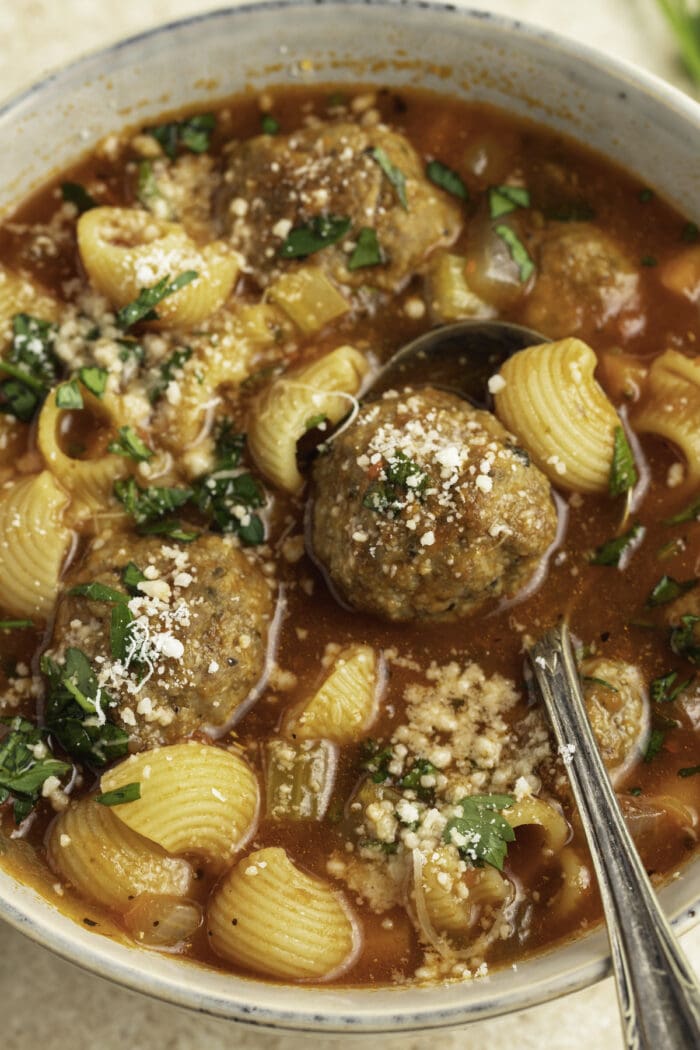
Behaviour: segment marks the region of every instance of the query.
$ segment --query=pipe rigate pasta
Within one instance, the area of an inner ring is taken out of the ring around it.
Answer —
[[[596,357],[593,351],[580,339],[568,338],[560,341],[529,347],[515,354],[502,365],[499,375],[506,384],[495,393],[496,414],[503,424],[514,433],[540,469],[559,487],[581,493],[605,492],[608,488],[614,447],[614,432],[621,425],[617,413],[594,377]]]
[[[242,860],[221,880],[210,901],[207,917],[211,948],[221,957],[265,975],[282,979],[325,980],[338,975],[351,963],[358,945],[358,934],[355,920],[340,894],[330,884],[300,870],[280,847],[269,847],[251,854]]]
[[[254,401],[248,435],[249,449],[261,472],[279,488],[290,493],[298,493],[305,484],[296,464],[296,445],[313,420],[326,417],[333,425],[347,414],[369,368],[364,357],[351,346],[341,346],[317,360],[274,380]]]
[[[371,646],[355,645],[344,649],[336,656],[331,671],[313,697],[296,709],[285,722],[285,734],[298,739],[317,739],[322,738],[338,743],[344,743],[361,738],[367,732],[376,712],[379,671],[377,656]]]
[[[114,814],[129,827],[172,853],[195,853],[203,855],[214,867],[222,866],[244,843],[253,828],[258,808],[258,785],[254,773],[239,754],[214,746],[191,741],[144,752],[126,759],[102,776],[101,789],[107,792],[137,781],[140,785],[140,799],[112,807]]]
[[[58,817],[51,828],[47,848],[49,861],[53,869],[87,898],[112,909],[124,912],[140,894],[165,894],[179,898],[188,896],[192,888],[195,872],[185,859],[171,856],[162,848],[128,828],[110,809],[90,798],[71,803]]]
[[[238,276],[240,261],[239,256],[222,242],[213,242],[202,247],[195,244],[181,225],[156,219],[148,212],[130,208],[96,207],[84,213],[77,224],[78,244],[82,261],[92,283],[114,306],[120,308],[135,300],[143,288],[150,288],[167,276],[171,280],[188,271],[195,271],[199,276],[174,294],[162,300],[157,307],[157,319],[153,323],[158,327],[190,326],[199,323],[215,312],[227,299]]]
[[[496,869],[488,867],[464,871],[465,865],[460,861],[454,848],[442,847],[432,853],[423,866],[421,874],[423,895],[427,913],[431,924],[437,933],[465,934],[473,927],[479,916],[482,908],[489,905],[500,906],[513,894],[508,881]]]
[[[667,350],[651,364],[645,386],[642,406],[632,420],[635,431],[655,433],[675,444],[684,454],[687,464],[687,482],[694,484],[700,483],[700,427],[697,422],[700,411],[700,359],[692,359],[675,350]]]
[[[72,540],[72,533],[63,522],[63,512],[68,502],[67,494],[59,486],[49,471],[17,481],[0,490],[0,583],[3,607],[14,615],[46,617],[50,613],[58,591],[60,570]]]

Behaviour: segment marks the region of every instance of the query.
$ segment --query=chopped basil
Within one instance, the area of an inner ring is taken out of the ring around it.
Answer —
[[[246,438],[245,434],[236,431],[231,420],[221,420],[217,427],[215,438],[215,471],[234,469],[238,466],[245,446]]]
[[[110,650],[113,659],[123,663],[127,661],[128,651],[128,644],[130,632],[130,627],[134,620],[134,617],[125,601],[113,605],[110,620]]]
[[[57,387],[55,398],[57,407],[66,410],[78,410],[84,407],[83,398],[76,379],[63,383]]]
[[[159,520],[137,526],[140,535],[161,535],[174,540],[185,543],[193,542],[200,535],[197,531],[185,529],[178,520]]]
[[[515,840],[515,833],[508,821],[503,817],[500,811],[514,805],[514,799],[507,795],[490,794],[467,796],[457,804],[463,815],[450,818],[443,831],[443,840],[456,846],[461,855],[479,867],[487,863],[502,872],[508,844]]]
[[[169,122],[159,125],[146,128],[145,132],[157,140],[166,155],[172,160],[176,158],[179,147],[183,147],[191,152],[199,154],[204,152],[209,148],[211,135],[216,125],[216,119],[213,113],[205,113],[177,122]]]
[[[98,582],[92,582],[85,584],[77,585],[69,590],[68,594],[72,596],[83,596],[92,601],[123,604],[127,603],[129,599],[128,595],[109,586]]]
[[[170,275],[166,275],[153,286],[141,289],[137,298],[119,310],[116,316],[116,325],[124,331],[141,320],[155,320],[158,316],[154,308],[166,298],[174,294],[198,278],[198,272],[193,270],[186,270],[171,281]]]
[[[698,578],[693,578],[683,581],[678,581],[668,575],[664,575],[656,584],[649,595],[646,602],[646,607],[654,607],[669,603],[686,593],[695,587],[698,582]]]
[[[101,399],[105,391],[108,378],[108,372],[104,368],[88,366],[80,368],[78,372],[78,377],[81,383],[97,398]]]
[[[677,685],[675,684],[678,677],[678,671],[673,671],[656,678],[650,683],[650,694],[653,701],[657,703],[666,703],[674,701],[682,692],[692,684],[695,676],[693,675],[682,681]]]
[[[348,270],[352,271],[362,268],[375,266],[384,262],[382,251],[375,230],[369,227],[363,227],[359,232],[355,247],[348,262]]]
[[[62,777],[70,771],[71,765],[54,758],[45,743],[45,732],[21,717],[1,718],[0,723],[9,727],[10,732],[0,740],[0,805],[12,798],[15,823],[19,825],[29,814],[41,796],[41,788],[49,777]]]
[[[619,566],[624,555],[630,555],[639,545],[642,541],[646,531],[639,523],[634,523],[629,530],[620,536],[610,540],[598,547],[590,559],[591,564],[606,566]]]
[[[610,496],[616,497],[626,492],[637,484],[638,477],[632,451],[623,427],[618,425],[614,432],[614,445],[608,485]]]
[[[259,516],[252,512],[266,504],[266,497],[262,485],[248,472],[233,474],[228,471],[221,471],[206,476],[200,479],[195,488],[194,501],[199,510],[211,517],[213,526],[221,532],[237,534],[244,544],[251,546],[260,544],[264,539],[264,526]]]
[[[126,732],[106,719],[106,712],[115,705],[108,693],[100,686],[87,658],[81,650],[68,647],[62,664],[45,655],[41,659],[41,669],[48,679],[45,713],[46,727],[68,754],[98,767],[124,756],[128,750],[128,736]]]
[[[382,747],[376,740],[369,738],[362,742],[362,767],[369,772],[374,783],[382,783],[389,779],[388,767],[394,756],[391,747]]]
[[[4,373],[11,378],[0,382],[0,413],[11,415],[23,422],[29,422],[58,378],[59,364],[54,354],[54,343],[57,329],[56,325],[24,313],[19,313],[13,316],[13,334],[9,353],[5,359],[0,359],[0,374]]]
[[[406,192],[406,179],[404,173],[392,163],[384,150],[380,147],[376,147],[369,150],[369,154],[378,165],[394,189],[397,197],[403,209],[407,211],[409,210]]]
[[[127,362],[133,359],[139,365],[143,363],[145,359],[145,352],[142,346],[134,340],[124,339],[117,339],[116,341],[121,348],[119,355],[120,361]]]
[[[489,211],[491,219],[497,219],[520,208],[529,208],[531,203],[530,194],[526,188],[508,185],[490,187],[488,194]]]
[[[418,758],[409,771],[400,778],[397,783],[401,789],[413,791],[418,799],[425,802],[432,802],[434,795],[434,787],[424,786],[421,781],[425,777],[434,777],[439,770],[427,759]]]
[[[280,123],[269,113],[264,113],[261,119],[261,129],[264,134],[275,135],[280,131]]]
[[[121,576],[123,584],[129,591],[133,595],[139,594],[138,585],[148,579],[135,563],[130,561],[122,571]]]
[[[582,675],[582,681],[598,685],[612,692],[618,693],[620,691],[607,680],[594,676]]]
[[[279,249],[279,255],[285,259],[305,258],[337,242],[348,233],[352,221],[346,217],[328,215],[315,217],[306,225],[293,228]]]
[[[108,792],[97,795],[95,801],[101,805],[109,807],[128,803],[141,799],[140,782],[132,782],[121,787]]]
[[[17,619],[13,620],[9,619],[7,620],[0,620],[0,630],[7,630],[31,628],[35,625],[31,619]]]
[[[700,238],[700,229],[696,223],[689,221],[685,223],[682,231],[681,238],[685,243],[696,243]]]
[[[650,735],[643,757],[644,763],[650,763],[661,750],[665,741],[666,731],[662,729],[653,729]]]
[[[151,402],[155,402],[166,390],[170,382],[174,380],[192,355],[192,350],[189,346],[176,349],[170,357],[160,368],[160,373],[158,378],[149,391],[149,398]]]
[[[670,645],[673,652],[686,658],[693,663],[700,663],[700,632],[696,631],[696,627],[700,622],[700,616],[692,614],[686,614],[680,617],[680,624],[672,628],[670,636]]]
[[[495,227],[495,232],[504,242],[508,248],[512,258],[518,267],[520,280],[522,283],[526,283],[534,272],[535,268],[534,264],[527,250],[518,236],[510,227],[504,224],[500,224]]]
[[[664,524],[669,525],[673,525],[685,523],[693,521],[700,520],[700,496],[692,502],[692,503],[672,517],[664,520]]]
[[[678,776],[684,778],[700,774],[700,765],[696,765],[689,767],[684,767],[678,770]]]
[[[397,450],[391,459],[384,462],[383,469],[384,477],[371,482],[363,496],[363,506],[378,513],[384,514],[402,509],[409,491],[415,493],[418,498],[422,496],[428,483],[428,476],[418,464],[408,458],[401,450]]]
[[[452,195],[464,201],[469,200],[469,194],[466,186],[459,174],[438,160],[431,160],[426,167],[426,175],[431,182]]]
[[[117,440],[110,442],[108,446],[108,451],[115,454],[131,459],[136,462],[142,462],[150,460],[154,453],[145,443],[134,429],[130,426],[122,426],[119,430]]]
[[[92,196],[81,184],[69,181],[61,183],[61,192],[63,200],[76,206],[77,210],[81,214],[97,206],[97,203]]]
[[[134,478],[118,479],[114,484],[114,494],[137,523],[141,524],[159,519],[174,510],[184,505],[192,496],[192,489],[184,488],[150,487],[144,489],[139,486]]]

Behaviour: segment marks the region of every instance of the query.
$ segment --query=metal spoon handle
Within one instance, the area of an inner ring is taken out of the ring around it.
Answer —
[[[627,1047],[639,1050],[687,1050],[700,1047],[700,990],[693,971],[662,912],[621,813],[590,728],[568,631],[565,625],[551,631],[529,651],[533,668],[568,774],[594,864],[603,903]]]

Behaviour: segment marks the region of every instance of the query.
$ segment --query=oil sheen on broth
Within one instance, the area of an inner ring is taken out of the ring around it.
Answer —
[[[644,863],[656,883],[677,873],[694,850],[699,777],[700,361],[698,357],[699,230],[640,183],[572,143],[498,112],[418,91],[279,89],[227,101],[213,114],[180,114],[114,138],[17,209],[0,228],[0,618],[0,862],[78,920],[104,932],[262,979],[374,984],[468,978],[583,933],[601,918],[591,865],[558,755],[524,669],[527,644],[564,617],[574,632],[591,720]],[[554,342],[495,367],[478,406],[425,384],[364,405],[361,394],[381,361],[432,325],[468,317],[501,318],[529,325]]]

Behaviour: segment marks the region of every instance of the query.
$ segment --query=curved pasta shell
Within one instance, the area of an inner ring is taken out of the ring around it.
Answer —
[[[47,617],[53,607],[58,589],[61,567],[72,540],[72,533],[63,522],[63,511],[68,502],[66,495],[48,470],[39,474],[22,479],[0,490],[0,603],[11,615]]]
[[[42,406],[39,416],[37,434],[37,445],[48,467],[71,496],[71,505],[68,512],[69,520],[77,522],[90,516],[102,514],[109,509],[117,516],[123,512],[117,508],[113,495],[114,480],[125,477],[129,472],[128,461],[124,457],[108,453],[94,459],[75,459],[64,453],[59,440],[60,429],[66,413],[56,405],[56,394],[52,392]],[[82,387],[81,391],[85,408],[95,418],[109,424],[116,430],[120,422],[117,413],[115,400],[110,394],[99,399]]]
[[[326,739],[338,744],[361,739],[375,717],[377,704],[378,662],[374,649],[366,645],[352,645],[342,650],[335,659],[332,670],[313,697],[291,713],[285,724],[285,735],[301,739]]]
[[[544,834],[544,846],[556,854],[560,852],[570,836],[570,829],[566,820],[558,810],[540,798],[532,797],[527,797],[518,802],[513,806],[502,811],[502,815],[513,828],[528,825],[538,825],[542,827]]]
[[[357,926],[340,894],[326,882],[299,871],[282,848],[272,847],[260,850],[241,860],[221,881],[211,897],[207,915],[211,946],[216,953],[229,961],[266,975],[283,979],[322,980],[336,975],[351,963],[357,948]]]
[[[315,417],[324,416],[334,425],[349,411],[369,366],[363,355],[350,346],[341,346],[323,357],[301,368],[276,379],[256,398],[251,410],[251,422],[248,433],[249,449],[260,471],[279,488],[291,493],[299,492],[305,483],[296,465],[296,444],[308,428],[308,422]]]
[[[193,869],[185,859],[170,856],[161,848],[130,829],[108,808],[89,798],[72,803],[58,817],[52,826],[47,845],[48,858],[52,868],[87,898],[114,910],[124,911],[130,907],[140,894],[162,894],[180,898],[190,893],[194,879]]]
[[[96,207],[84,213],[77,223],[78,246],[83,264],[93,285],[116,307],[122,307],[136,299],[142,289],[151,287],[166,276],[174,279],[187,270],[197,271],[198,278],[158,304],[154,327],[191,326],[202,321],[219,308],[231,293],[240,268],[239,256],[219,240],[199,248],[181,225],[157,219],[147,211],[113,207]]]
[[[596,355],[582,340],[567,338],[559,341],[526,348],[509,358],[501,367],[499,375],[506,381],[503,389],[495,394],[496,415],[507,428],[514,433],[546,476],[559,487],[582,493],[607,492],[614,447],[614,433],[620,422],[616,411],[595,379]]]
[[[478,917],[482,908],[488,906],[501,906],[512,894],[508,880],[492,867],[477,869],[472,868],[463,873],[459,871],[459,860],[454,850],[440,848],[429,855],[422,870],[424,901],[429,919],[434,929],[439,933],[467,933]]]
[[[114,814],[130,828],[158,844],[171,853],[199,853],[216,865],[225,863],[244,842],[252,828],[258,811],[258,783],[252,770],[239,755],[215,746],[191,741],[140,753],[124,760],[102,776],[101,789],[104,793],[137,781],[140,785],[141,799],[112,807]]]
[[[700,481],[700,358],[691,359],[674,350],[667,350],[652,362],[645,385],[643,406],[633,419],[633,425],[636,431],[655,433],[669,440],[681,449],[687,461],[689,482],[696,484]]]

